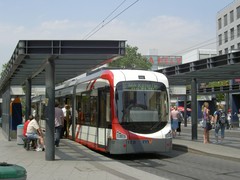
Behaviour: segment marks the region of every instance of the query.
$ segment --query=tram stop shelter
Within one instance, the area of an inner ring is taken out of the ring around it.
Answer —
[[[45,140],[46,148],[45,156],[46,160],[54,160],[55,155],[54,140],[54,126],[55,92],[55,85],[75,77],[120,57],[125,54],[125,40],[20,40],[17,45],[6,67],[1,76],[0,83],[0,93],[2,97],[2,126],[4,134],[11,141],[10,135],[11,127],[11,117],[10,110],[11,96],[10,87],[16,85],[26,87],[26,117],[27,119],[31,112],[31,90],[33,86],[45,86],[45,93],[47,110],[46,115],[46,136]]]
[[[198,60],[191,62],[174,66],[169,67],[162,69],[156,71],[162,73],[167,76],[169,81],[170,87],[174,85],[190,85],[190,91],[186,93],[186,97],[189,96],[191,97],[191,113],[192,135],[192,140],[197,140],[197,132],[198,120],[197,113],[198,109],[197,104],[197,95],[202,94],[230,93],[240,93],[240,84],[231,84],[228,86],[217,87],[211,88],[204,88],[200,89],[197,85],[199,83],[204,83],[218,81],[228,80],[232,80],[240,77],[240,50],[225,54]],[[184,123],[186,127],[187,122],[186,117],[186,111],[184,113],[185,121]],[[186,98],[185,98],[184,109],[186,110]],[[229,101],[228,96],[226,96],[226,101]],[[228,109],[228,104],[226,104],[226,109]]]

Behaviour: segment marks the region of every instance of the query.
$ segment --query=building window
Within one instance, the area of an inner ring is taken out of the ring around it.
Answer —
[[[240,50],[240,43],[237,44],[237,49]]]
[[[234,28],[231,28],[230,31],[231,36],[231,40],[235,39],[234,38]]]
[[[221,34],[217,37],[219,37],[219,45],[222,45],[222,34]]]
[[[236,9],[237,13],[237,19],[239,19],[240,17],[240,7],[239,5]]]
[[[240,25],[237,25],[237,37],[240,37]]]
[[[225,31],[224,34],[224,41],[225,43],[228,42],[228,31]]]
[[[220,17],[218,20],[218,29],[221,29],[222,27],[222,19]]]
[[[219,55],[222,55],[222,50],[220,50],[219,53]]]
[[[227,26],[227,15],[228,14],[224,15],[224,26]]]
[[[230,22],[231,24],[234,20],[234,13],[233,9],[230,13]]]
[[[231,47],[231,50],[234,50],[235,46],[233,44]]]
[[[225,54],[228,54],[228,48],[225,48],[224,52],[225,50]]]

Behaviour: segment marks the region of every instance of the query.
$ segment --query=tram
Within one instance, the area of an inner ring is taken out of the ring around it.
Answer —
[[[75,136],[76,141],[92,149],[113,154],[153,153],[164,152],[169,152],[172,148],[172,137],[170,117],[170,110],[169,85],[168,80],[165,75],[156,72],[140,70],[114,69],[104,69],[88,74],[84,77],[69,81],[56,88],[55,97],[62,103],[69,103],[73,112],[79,111],[74,117],[78,117],[72,122],[76,123]],[[69,138],[72,134],[72,127],[69,127]]]

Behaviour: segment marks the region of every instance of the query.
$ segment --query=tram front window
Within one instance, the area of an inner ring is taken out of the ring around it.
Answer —
[[[150,133],[158,131],[166,125],[168,120],[168,97],[166,88],[164,84],[159,82],[148,82],[144,81],[138,82],[132,81],[130,82],[122,82],[118,84],[116,90],[116,94],[117,114],[119,122],[124,128],[135,132],[142,133]]]

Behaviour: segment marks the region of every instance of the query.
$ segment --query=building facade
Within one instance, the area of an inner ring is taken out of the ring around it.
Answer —
[[[182,56],[182,64],[187,63],[195,61],[202,59],[209,58],[213,57],[217,55],[216,49],[197,49],[190,51],[186,53]]]
[[[216,22],[217,28],[216,26],[217,34],[217,51],[218,55],[226,54],[232,51],[239,50],[240,50],[240,0],[235,0],[217,13],[216,20],[217,24]]]

